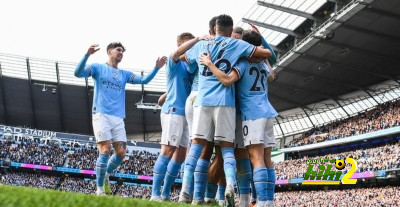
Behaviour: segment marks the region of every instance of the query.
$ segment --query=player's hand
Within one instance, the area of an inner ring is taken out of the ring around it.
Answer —
[[[98,44],[94,44],[90,46],[87,52],[87,56],[88,54],[89,56],[93,54],[99,50],[100,50],[99,45]]]
[[[211,58],[209,53],[207,50],[207,53],[204,53],[200,54],[199,60],[201,64],[208,66],[210,64],[212,64]]]
[[[156,62],[156,66],[158,69],[162,68],[165,64],[167,60],[167,57],[165,56],[161,57],[158,57],[157,61]]]
[[[212,40],[216,38],[210,35],[205,35],[197,38],[199,38],[199,40]]]
[[[253,24],[249,22],[247,22],[251,27],[252,31],[254,31],[260,34],[261,34],[257,27]]]
[[[167,95],[167,93],[164,93],[164,94],[160,96],[158,100],[158,104],[159,106],[163,106],[164,103],[166,99]]]

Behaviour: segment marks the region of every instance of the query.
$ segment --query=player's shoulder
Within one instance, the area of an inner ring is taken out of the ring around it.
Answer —
[[[194,58],[196,56],[197,58],[197,54],[200,49],[203,48],[207,47],[208,44],[206,44],[206,40],[201,40],[195,44],[189,49],[185,52],[186,56],[191,56],[191,54]]]
[[[264,69],[269,71],[268,65],[264,62],[266,61],[262,61],[258,63],[257,64],[259,68],[260,69]]]
[[[88,65],[88,67],[91,71],[92,75],[94,75],[94,76],[99,73],[104,73],[102,72],[107,70],[107,64],[103,63],[92,63]]]
[[[230,38],[229,36],[230,41],[233,42],[237,44],[250,45],[249,43],[241,39]]]
[[[101,68],[106,66],[106,64],[104,63],[93,63],[89,64],[90,67],[95,68]]]
[[[120,69],[121,72],[126,75],[130,75],[134,73],[130,70],[128,69]]]
[[[189,64],[185,61],[178,60],[175,65],[174,68],[176,68],[180,71],[187,71]]]
[[[192,48],[201,47],[209,45],[212,40],[201,40],[197,42]]]
[[[174,65],[180,61],[179,59],[176,61],[175,62],[172,56],[172,55],[173,54],[169,55],[167,59],[166,64],[167,67],[172,67],[170,66]]]
[[[236,66],[241,67],[246,67],[250,65],[251,63],[246,59],[248,58],[242,57],[237,61]]]

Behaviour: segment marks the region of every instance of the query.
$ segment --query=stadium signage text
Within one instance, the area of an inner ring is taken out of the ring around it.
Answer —
[[[6,126],[0,125],[0,131],[4,133],[3,134],[7,133],[16,134],[22,134],[35,137],[46,137],[55,138],[56,136],[56,132],[49,131],[43,130],[30,129],[15,127]]]
[[[340,159],[331,159],[328,157],[323,158],[315,159],[311,158],[306,162],[308,166],[302,185],[340,185],[340,178],[342,184],[356,184],[357,179],[349,179],[354,174],[357,169],[357,164],[352,158]],[[340,171],[346,167],[346,163],[352,164],[350,169],[342,178],[342,171]],[[318,168],[318,172],[313,170],[314,167],[318,162],[322,164]],[[333,163],[335,163],[335,166],[339,171],[332,170],[333,167]]]

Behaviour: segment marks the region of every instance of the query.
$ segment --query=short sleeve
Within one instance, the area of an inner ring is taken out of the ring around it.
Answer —
[[[245,72],[247,68],[248,64],[247,60],[241,60],[232,68],[236,70],[239,76],[239,80]]]
[[[186,62],[190,65],[196,62],[197,59],[199,55],[198,48],[201,42],[199,42],[195,44],[192,48],[187,51],[186,50],[185,56]]]
[[[171,56],[169,56],[166,63],[166,66],[170,68],[175,68],[177,64],[179,61],[179,59],[176,63]]]
[[[255,51],[257,47],[242,40],[237,40],[235,47],[236,46],[235,52],[239,53],[241,54],[238,54],[240,57],[251,58]]]
[[[188,64],[187,69],[188,73],[193,74],[197,71],[198,67],[197,63],[191,63],[193,64]]]

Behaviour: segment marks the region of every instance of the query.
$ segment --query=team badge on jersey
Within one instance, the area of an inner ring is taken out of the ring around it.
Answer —
[[[117,80],[118,74],[115,72],[113,72],[113,79],[116,80]]]

